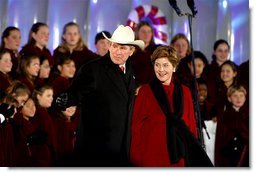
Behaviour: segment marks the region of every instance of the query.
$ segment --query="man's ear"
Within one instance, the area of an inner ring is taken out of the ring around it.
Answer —
[[[232,101],[230,97],[227,97],[229,102],[232,103]]]
[[[173,72],[177,71],[176,70],[175,66],[173,69]]]
[[[130,56],[132,56],[135,51],[135,47],[133,46],[131,46],[131,51]]]
[[[60,73],[62,70],[62,66],[61,65],[57,65],[57,68]]]

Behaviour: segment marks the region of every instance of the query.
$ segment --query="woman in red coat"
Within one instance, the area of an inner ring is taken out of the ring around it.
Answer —
[[[152,56],[152,62],[154,65],[154,69],[156,77],[152,82],[141,87],[135,101],[132,123],[132,129],[131,150],[130,155],[132,164],[135,166],[155,166],[159,167],[166,166],[189,166],[188,161],[189,161],[186,152],[191,150],[185,149],[191,135],[194,143],[197,137],[196,124],[191,94],[188,88],[173,81],[172,75],[179,61],[176,51],[173,47],[165,46],[159,46],[154,52]],[[201,156],[199,160],[200,162],[201,160],[200,167],[202,163]]]

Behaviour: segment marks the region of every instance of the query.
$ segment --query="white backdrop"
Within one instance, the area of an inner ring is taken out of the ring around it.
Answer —
[[[168,29],[167,31],[168,39],[168,44],[173,35],[180,32],[184,33],[190,38],[187,16],[179,17],[171,7],[167,0],[79,0],[0,0],[0,28],[1,34],[5,27],[12,25],[21,28],[22,40],[20,45],[24,45],[27,41],[29,29],[34,22],[44,22],[48,24],[50,29],[50,39],[48,47],[51,51],[57,46],[60,40],[63,25],[70,21],[76,21],[81,27],[82,36],[89,48],[94,51],[94,38],[97,32],[104,30],[112,31],[120,24],[126,24],[130,12],[140,5],[153,5],[158,7],[166,17]],[[248,0],[195,0],[198,13],[193,20],[193,48],[204,52],[210,62],[213,49],[213,43],[220,38],[225,39],[231,44],[231,59],[238,64],[242,63],[250,58],[250,50],[249,7]],[[185,0],[177,0],[178,5],[182,12],[190,12]]]

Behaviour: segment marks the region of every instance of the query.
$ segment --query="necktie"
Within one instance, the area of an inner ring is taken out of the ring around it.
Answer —
[[[125,70],[124,66],[120,66],[121,71],[124,73],[124,68]]]

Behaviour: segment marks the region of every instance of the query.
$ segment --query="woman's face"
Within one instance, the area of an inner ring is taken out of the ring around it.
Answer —
[[[42,64],[40,66],[39,74],[39,78],[45,79],[43,78],[48,78],[50,73],[51,67],[50,69],[49,61],[48,60],[44,60]]]
[[[80,35],[79,28],[77,26],[73,25],[74,26],[68,26],[66,29],[66,31],[62,37],[64,38],[67,44],[67,46],[69,46],[73,47],[77,46],[77,44],[81,36]]]
[[[49,108],[51,106],[53,99],[53,90],[51,89],[47,89],[40,95],[39,93],[37,96],[38,101],[40,106],[45,108]]]
[[[229,53],[230,53],[228,45],[226,43],[222,43],[221,45],[220,43],[214,52],[215,57],[216,55],[216,61],[220,64],[224,63],[225,61],[229,59]]]
[[[36,41],[36,45],[41,48],[45,47],[48,43],[49,37],[49,30],[47,26],[41,26],[37,32],[32,34],[32,36],[35,40]]]
[[[164,57],[156,59],[154,65],[154,69],[156,76],[162,83],[162,84],[167,85],[169,85],[171,81],[172,76],[174,69],[173,65],[171,63],[168,59],[169,58]]]
[[[34,116],[36,111],[36,109],[34,101],[32,99],[28,99],[28,101],[26,102],[21,110],[21,112],[24,118],[27,119]]]
[[[4,53],[0,59],[0,71],[5,74],[11,71],[12,67],[12,62],[10,53],[5,53],[5,55]]]
[[[145,45],[149,45],[151,41],[153,36],[153,32],[152,28],[146,25],[145,25],[141,27],[138,32],[138,37],[139,39],[144,41],[145,43]]]
[[[229,65],[226,64],[222,66],[220,76],[221,74],[221,78],[224,83],[232,83],[234,79],[235,76],[236,78],[237,73],[233,71],[232,67]]]
[[[11,32],[10,30],[10,35],[8,37],[4,38],[5,47],[3,48],[5,48],[16,51],[19,49],[21,40],[21,35],[19,30],[12,30]]]
[[[27,71],[28,75],[34,77],[38,76],[40,68],[40,63],[39,58],[34,58],[36,59],[32,59],[28,67],[27,66]]]
[[[59,68],[60,74],[61,76],[67,78],[73,78],[75,74],[76,70],[75,64],[74,61],[70,61],[69,63],[65,63],[62,65],[58,65],[58,70]]]
[[[205,66],[204,62],[199,58],[195,58],[194,63],[195,61],[196,76],[196,78],[200,78],[203,72],[203,70]],[[192,62],[188,63],[188,65],[191,71],[191,74],[194,75],[194,70]]]
[[[179,39],[178,39],[174,42],[173,47],[176,49],[178,58],[181,59],[187,56],[188,47],[189,47],[188,43],[185,39],[181,38]]]

